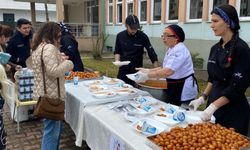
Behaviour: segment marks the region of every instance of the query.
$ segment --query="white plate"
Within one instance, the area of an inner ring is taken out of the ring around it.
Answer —
[[[115,78],[106,78],[104,81],[105,84],[112,85],[119,84],[119,83],[123,84],[124,82],[122,80]]]
[[[92,92],[96,92],[106,90],[108,89],[108,87],[104,85],[90,85],[89,87],[89,91]]]
[[[201,117],[202,111],[186,111],[186,122],[189,123],[193,124],[198,123],[202,123],[203,122],[200,117]],[[210,121],[211,123],[215,123],[215,118],[216,117],[212,116]]]
[[[153,114],[156,110],[154,107],[148,105],[144,105],[132,104],[132,103],[130,104],[137,108],[137,111],[129,112],[133,115],[140,116],[145,116]],[[148,110],[147,108],[149,107],[152,108]]]
[[[167,116],[160,116],[156,114],[154,117],[154,119],[163,123],[169,126],[176,126],[179,122],[180,124],[180,122],[173,120],[173,115],[172,114],[164,113],[159,113],[157,114],[162,114]]]
[[[167,103],[169,104],[167,104],[160,106],[160,110],[165,112],[169,114],[173,114],[177,111],[179,110],[179,106],[174,105]]]
[[[143,118],[141,119],[140,119],[132,123],[131,127],[137,131],[148,136],[150,136],[158,134],[166,130],[169,130],[169,127],[168,127],[164,124],[155,120],[147,118]],[[143,130],[138,129],[138,126],[142,125],[144,121],[148,122],[146,123],[156,128],[156,132],[154,134],[147,132],[141,131]]]
[[[98,85],[103,84],[103,81],[101,80],[90,80],[88,81],[83,81],[78,84],[81,84],[85,86],[87,86]]]
[[[118,66],[128,65],[130,62],[131,61],[116,61],[112,63],[115,65]]]
[[[137,92],[135,90],[127,88],[120,88],[114,91],[115,92],[120,95],[129,95],[134,94]]]
[[[133,88],[133,86],[129,84],[123,83],[125,84],[119,84],[116,86],[113,87],[117,88]]]
[[[97,92],[94,92],[93,95],[94,97],[99,98],[108,98],[113,97],[117,94],[116,93],[107,91],[101,91]]]

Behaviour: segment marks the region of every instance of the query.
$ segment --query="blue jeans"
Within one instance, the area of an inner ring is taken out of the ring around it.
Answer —
[[[61,121],[57,121],[48,119],[44,119],[43,121],[44,127],[44,131],[42,141],[42,150],[59,150],[60,140],[60,135],[62,131],[63,126],[63,122]]]

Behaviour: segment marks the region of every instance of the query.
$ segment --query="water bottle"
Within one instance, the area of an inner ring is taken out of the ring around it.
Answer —
[[[79,77],[77,76],[73,78],[74,85],[78,85]]]

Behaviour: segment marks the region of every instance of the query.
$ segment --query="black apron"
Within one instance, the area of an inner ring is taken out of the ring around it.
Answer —
[[[168,78],[166,79],[167,83],[167,87],[168,87],[166,91],[166,93],[167,97],[165,102],[175,105],[180,106],[181,104],[181,97],[184,84],[186,79],[190,77],[191,76],[193,77],[194,81],[193,85],[194,85],[196,81],[197,87],[198,87],[197,81],[194,75],[195,74],[190,74],[192,75],[189,75],[183,78],[179,79],[168,79]]]

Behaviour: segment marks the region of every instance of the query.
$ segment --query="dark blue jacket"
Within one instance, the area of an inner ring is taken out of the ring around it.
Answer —
[[[26,62],[25,64],[26,59],[30,56],[30,43],[31,35],[24,37],[21,32],[17,31],[16,31],[13,37],[11,37],[10,41],[9,41],[5,51],[11,55],[10,62],[15,64],[20,65],[23,67],[26,67]]]
[[[78,48],[78,43],[73,36],[69,33],[63,33],[62,37],[61,38],[61,42],[60,40],[61,47],[60,51],[64,53],[65,53],[65,55],[69,56],[69,60],[71,60],[73,62],[74,66],[73,71],[84,71],[84,66],[82,62]]]

